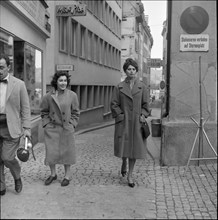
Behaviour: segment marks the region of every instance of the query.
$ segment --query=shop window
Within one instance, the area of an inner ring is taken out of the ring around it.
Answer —
[[[13,74],[13,52],[14,48],[13,41],[13,37],[7,33],[5,32],[0,28],[0,52],[7,55],[8,57],[9,55],[10,61],[10,68],[9,72]]]
[[[31,110],[31,114],[32,116],[41,114],[39,109],[40,101],[42,97],[42,52],[31,46],[23,41],[18,41],[8,34],[0,30],[0,51],[8,55],[11,61],[11,67],[10,73],[16,77],[24,81],[26,86],[29,97]]]
[[[34,48],[27,44],[25,44],[25,51],[24,68],[25,70],[24,79],[27,89],[30,100],[31,114],[35,115],[40,113],[40,101],[42,97],[42,52]]]

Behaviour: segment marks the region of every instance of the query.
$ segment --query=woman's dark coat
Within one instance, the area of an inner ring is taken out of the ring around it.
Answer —
[[[46,154],[45,163],[46,165],[59,164],[68,164],[68,165],[76,163],[75,140],[74,134],[75,132],[75,127],[77,126],[80,114],[79,109],[79,105],[77,95],[73,91],[66,89],[63,95],[58,99],[56,95],[54,90],[46,94],[43,98],[40,106],[41,108],[42,125],[44,129],[45,138]]]
[[[131,91],[129,82],[126,78],[124,82],[119,83],[117,87],[115,87],[113,93],[111,103],[111,107],[112,115],[115,119],[114,147],[114,155],[121,158],[126,157],[133,159],[142,159],[146,158],[147,151],[146,140],[147,139],[143,139],[141,132],[141,128],[140,115],[142,114],[147,118],[149,114],[148,104],[149,100],[148,97],[149,97],[146,85],[138,80],[136,80]]]

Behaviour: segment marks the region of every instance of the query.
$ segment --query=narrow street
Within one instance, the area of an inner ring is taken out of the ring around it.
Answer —
[[[65,187],[61,187],[60,183],[63,178],[64,172],[63,166],[58,165],[58,179],[49,186],[44,186],[44,180],[50,175],[49,168],[44,165],[44,155],[45,153],[43,144],[37,144],[35,152],[37,162],[32,158],[26,163],[22,163],[23,191],[18,195],[15,194],[13,179],[8,171],[6,177],[7,191],[6,195],[1,197],[1,219],[36,219],[40,218],[47,219],[86,219],[90,218],[95,219],[99,218],[104,219],[195,219],[216,219],[217,215],[217,164],[212,164],[196,166],[190,166],[185,178],[183,175],[185,167],[159,167],[159,154],[160,138],[149,136],[148,141],[149,148],[155,160],[148,156],[147,160],[138,160],[135,167],[134,174],[136,185],[133,189],[127,186],[127,179],[120,175],[121,160],[113,156],[113,139],[114,125],[76,135],[77,151],[77,163],[72,166],[72,179],[69,186]]]

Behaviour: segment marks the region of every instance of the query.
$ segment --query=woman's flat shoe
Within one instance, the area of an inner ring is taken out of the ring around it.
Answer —
[[[61,186],[65,186],[69,185],[69,182],[71,182],[67,179],[65,177],[61,183]]]
[[[53,176],[49,176],[46,180],[45,183],[45,185],[50,185],[53,181],[57,179],[57,175]]]

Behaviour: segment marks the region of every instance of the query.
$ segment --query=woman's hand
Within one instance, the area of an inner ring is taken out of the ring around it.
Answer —
[[[146,119],[144,115],[142,114],[140,117],[140,122],[145,123]]]

